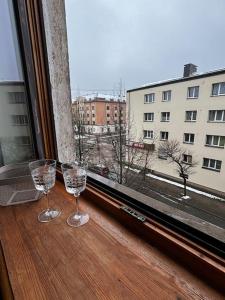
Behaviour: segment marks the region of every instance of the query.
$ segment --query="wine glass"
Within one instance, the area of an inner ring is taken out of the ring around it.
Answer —
[[[83,162],[75,162],[71,163],[65,163],[61,165],[61,167],[63,174],[65,186],[68,193],[73,194],[76,200],[76,208],[75,213],[68,217],[67,221],[68,225],[75,227],[79,227],[79,226],[83,225],[89,221],[89,216],[87,213],[79,211],[79,199],[80,193],[84,191],[86,186],[86,179],[87,177],[86,168]]]
[[[38,191],[42,191],[45,195],[47,200],[47,209],[41,212],[38,216],[38,220],[41,222],[48,222],[57,217],[62,213],[58,210],[54,208],[49,208],[49,204],[48,193],[51,188],[55,185],[56,169],[56,161],[51,159],[43,159],[32,162],[29,163],[29,167],[31,172],[32,177],[35,187]]]

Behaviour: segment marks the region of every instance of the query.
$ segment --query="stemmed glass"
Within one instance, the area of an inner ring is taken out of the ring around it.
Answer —
[[[66,189],[67,192],[74,195],[76,202],[76,208],[75,213],[68,217],[67,221],[68,225],[75,227],[78,227],[87,223],[89,219],[89,215],[87,213],[79,211],[79,199],[80,193],[84,191],[86,186],[86,181],[87,175],[86,170],[86,166],[87,165],[82,162],[75,162],[71,163],[65,163],[61,165],[61,168],[63,173],[64,181]]]
[[[56,161],[51,159],[42,159],[29,163],[29,166],[34,184],[36,189],[39,191],[41,191],[45,194],[47,202],[47,209],[43,211],[39,214],[38,219],[41,222],[48,222],[57,217],[62,213],[58,210],[54,208],[49,208],[49,203],[48,194],[50,189],[55,185],[56,169]]]

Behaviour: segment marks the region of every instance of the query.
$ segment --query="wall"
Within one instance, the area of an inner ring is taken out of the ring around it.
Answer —
[[[49,65],[50,80],[52,89],[52,93],[54,116],[56,134],[58,153],[59,161],[70,161],[74,159],[75,153],[75,146],[73,134],[72,124],[71,101],[70,83],[69,72],[68,49],[67,38],[66,21],[64,0],[42,0],[43,11],[47,50]]]
[[[211,97],[212,83],[221,82],[225,81],[225,74],[215,75],[215,76],[196,79],[190,81],[182,82],[149,88],[128,93],[128,100],[130,119],[132,120],[131,134],[137,142],[143,135],[143,130],[153,130],[159,139],[160,131],[169,131],[169,139],[177,139],[186,150],[193,152],[193,157],[198,161],[198,165],[195,169],[195,173],[190,176],[190,181],[205,186],[221,191],[225,192],[225,149],[206,147],[205,144],[206,134],[213,135],[225,135],[225,123],[207,123],[209,109],[216,110],[225,110],[225,96]],[[178,177],[174,167],[167,162],[156,158],[152,165],[152,169],[173,176]],[[202,166],[203,157],[222,160],[222,167],[220,172],[203,169]],[[199,99],[187,99],[187,88],[191,86],[197,86],[200,85],[199,95]],[[185,122],[185,110],[197,110],[197,122]],[[189,144],[183,144],[183,133],[195,133],[195,142],[193,145]],[[144,94],[155,92],[155,103],[144,104]],[[162,102],[162,91],[172,90],[172,99],[168,102]],[[154,112],[154,122],[143,122],[143,113]],[[170,112],[170,122],[160,122],[161,118],[161,112]],[[152,141],[146,139],[143,141],[147,143]],[[157,140],[156,145],[160,142]]]

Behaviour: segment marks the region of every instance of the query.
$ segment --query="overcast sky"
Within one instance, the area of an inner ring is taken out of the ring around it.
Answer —
[[[1,6],[0,13],[0,80],[6,80],[10,81],[17,80],[22,80],[21,62],[20,60],[18,48],[18,42],[16,38],[15,27],[12,11],[11,0],[0,0],[0,8]]]
[[[71,89],[112,89],[121,77],[125,83],[126,89],[133,88],[146,83],[182,76],[184,64],[191,62],[198,65],[198,71],[203,72],[225,67],[225,0],[219,0],[89,0],[65,0],[66,7],[71,79]]]

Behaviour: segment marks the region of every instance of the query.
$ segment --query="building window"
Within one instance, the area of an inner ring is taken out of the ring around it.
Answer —
[[[184,133],[184,143],[186,143],[193,144],[194,142],[194,137],[195,135],[191,133]]]
[[[115,106],[114,109],[117,110],[117,106]]]
[[[107,117],[110,117],[110,114],[107,114]]]
[[[170,120],[170,112],[161,112],[161,122],[169,122]]]
[[[94,108],[96,107],[92,106],[92,110],[96,109]]]
[[[153,122],[154,120],[154,113],[144,113],[144,121],[147,122]]]
[[[206,145],[208,146],[215,147],[219,147],[224,148],[225,142],[225,136],[210,135],[206,135]]]
[[[93,121],[92,124],[95,125],[95,121]],[[94,133],[94,130],[93,131]]]
[[[115,117],[117,117],[117,113],[115,113]]]
[[[28,119],[27,115],[13,115],[11,116],[12,120],[12,124],[15,125],[28,125]]]
[[[154,130],[145,130],[143,131],[144,135],[144,138],[147,139],[153,139],[153,134],[154,136],[153,131]]]
[[[92,114],[92,117],[95,117],[95,114]]]
[[[14,140],[17,145],[30,145],[31,143],[31,141],[30,136],[18,136],[14,137]]]
[[[212,85],[212,96],[214,96],[225,95],[225,82],[219,82],[221,83],[216,83]]]
[[[192,164],[192,155],[183,154],[183,162],[187,164]]]
[[[107,121],[108,126],[110,123],[110,121]]]
[[[225,122],[225,110],[209,110],[209,114],[208,121],[211,122]]]
[[[203,164],[202,168],[205,168],[213,170],[220,172],[221,168],[222,162],[221,160],[217,160],[208,158],[203,158]]]
[[[162,101],[171,101],[171,90],[167,90],[169,91],[163,91],[162,96]]]
[[[194,86],[192,87],[188,87],[187,99],[188,98],[198,98],[199,96],[199,86]]]
[[[197,111],[186,111],[185,114],[185,121],[189,122],[193,122],[197,120]]]
[[[155,100],[155,93],[152,93],[144,95],[144,103],[153,103]]]
[[[10,92],[8,93],[9,97],[9,103],[12,104],[16,104],[25,103],[25,93],[23,92]]]
[[[160,140],[168,140],[168,132],[162,131],[160,131]]]
[[[111,109],[109,108],[111,107],[107,106],[107,110]]]
[[[89,117],[89,114],[87,114],[87,117]]]

